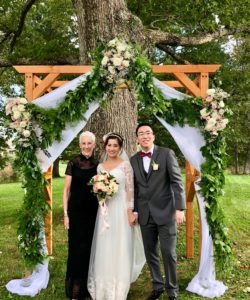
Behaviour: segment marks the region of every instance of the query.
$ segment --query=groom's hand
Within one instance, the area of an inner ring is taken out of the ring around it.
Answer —
[[[133,213],[131,209],[128,209],[128,219],[130,226],[132,226],[136,225],[136,217],[134,213]]]
[[[176,221],[177,225],[179,225],[185,222],[185,215],[184,211],[178,210],[176,210]]]

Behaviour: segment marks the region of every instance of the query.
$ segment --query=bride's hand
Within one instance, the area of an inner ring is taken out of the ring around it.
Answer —
[[[132,226],[136,225],[136,217],[132,211],[131,209],[128,209],[127,213],[128,215],[128,219],[130,226]]]

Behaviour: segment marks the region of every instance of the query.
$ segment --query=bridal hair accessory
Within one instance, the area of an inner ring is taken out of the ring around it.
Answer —
[[[103,141],[105,144],[105,140],[106,141],[108,137],[114,137],[118,139],[123,143],[123,139],[124,140],[119,134],[112,132],[110,132],[106,134],[103,136]]]

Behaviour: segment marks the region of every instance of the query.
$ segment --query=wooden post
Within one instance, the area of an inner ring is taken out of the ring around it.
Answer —
[[[51,209],[50,210],[45,218],[45,232],[46,242],[48,250],[48,255],[52,255],[53,250],[52,245],[53,236],[52,231],[52,225],[53,221],[52,214],[52,184],[53,170],[53,166],[50,166],[48,170],[44,175],[47,181],[48,181],[48,185],[45,188],[45,190],[47,201]]]
[[[194,222],[193,205],[193,201],[195,193],[195,190],[194,183],[199,177],[199,172],[195,170],[193,166],[187,161],[186,162],[186,196],[187,205],[186,216],[186,257],[189,258],[193,258],[194,254]]]

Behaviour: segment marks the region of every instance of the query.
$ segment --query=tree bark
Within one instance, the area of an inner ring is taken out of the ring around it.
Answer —
[[[143,28],[141,21],[130,13],[127,8],[124,0],[102,1],[104,0],[73,0],[73,4],[75,8],[77,16],[79,32],[80,62],[84,64],[90,63],[90,58],[88,54],[96,48],[100,42],[106,43],[110,40],[119,35],[131,41],[139,40],[136,36],[136,32],[139,28]],[[134,94],[125,89],[126,90],[117,90],[114,97],[106,109],[98,109],[86,126],[84,130],[89,130],[96,134],[97,138],[97,157],[102,150],[102,139],[103,135],[111,131],[121,134],[125,139],[125,149],[129,155],[135,152],[135,130],[137,123],[137,106]],[[135,22],[136,24],[135,29],[133,30]]]

